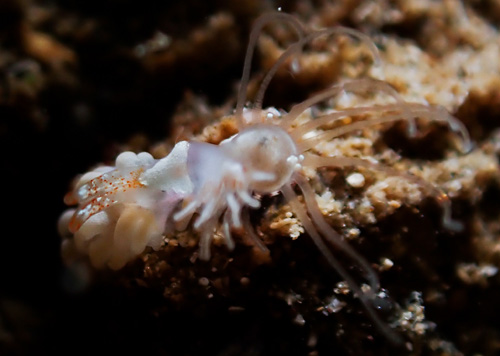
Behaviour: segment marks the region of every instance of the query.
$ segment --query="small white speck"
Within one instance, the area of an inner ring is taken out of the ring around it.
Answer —
[[[250,279],[247,277],[242,277],[240,280],[240,284],[243,286],[248,286],[250,283]]]
[[[302,139],[304,139],[304,140],[312,138],[318,135],[318,133],[314,131],[310,131],[308,132],[303,135],[302,134]]]
[[[208,278],[204,277],[200,277],[202,278],[199,278],[198,282],[200,285],[205,287],[209,285],[209,281]]]
[[[229,312],[241,312],[245,311],[245,308],[241,306],[229,306],[228,309]]]
[[[334,293],[339,294],[347,295],[350,291],[349,287],[346,282],[342,281],[336,284],[336,288],[334,288]]]
[[[405,320],[410,320],[412,317],[412,313],[408,311],[407,311],[403,313],[402,314],[402,319]]]
[[[297,314],[294,320],[294,323],[297,325],[302,326],[306,324],[304,323],[306,323],[304,318],[301,314]]]
[[[351,228],[347,230],[347,238],[355,238],[359,236],[361,232],[358,228]]]
[[[365,179],[363,175],[359,173],[351,173],[346,179],[348,184],[355,188],[359,188],[363,187],[365,183]]]
[[[294,73],[298,73],[300,70],[300,65],[298,60],[297,59],[293,59],[295,60],[292,60],[291,65],[291,71]]]
[[[383,258],[381,261],[381,267],[380,269],[384,271],[387,270],[388,270],[393,267],[394,263],[393,261],[388,258]]]
[[[362,284],[361,287],[362,292],[365,293],[369,293],[371,291],[371,287],[367,284]]]
[[[481,274],[486,277],[491,277],[497,274],[498,270],[498,268],[494,266],[490,265],[484,265],[480,270]]]

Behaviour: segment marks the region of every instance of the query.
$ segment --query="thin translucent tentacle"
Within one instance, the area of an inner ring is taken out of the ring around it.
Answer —
[[[365,276],[369,282],[372,290],[375,292],[380,288],[378,277],[368,262],[347,243],[343,239],[335,230],[331,228],[325,220],[319,208],[315,199],[315,195],[306,178],[297,173],[294,177],[296,182],[302,191],[309,214],[317,227],[322,234],[324,239],[334,246],[339,249],[364,269]]]
[[[464,123],[456,118],[447,111],[445,107],[441,106],[435,106],[436,115],[440,115],[443,117],[443,121],[446,121],[452,131],[457,133],[462,137],[460,150],[465,154],[471,151],[473,147],[473,144],[468,130]]]
[[[260,202],[259,200],[254,198],[245,190],[237,190],[236,192],[239,198],[247,205],[255,209],[260,207]]]
[[[320,116],[294,129],[290,134],[294,140],[298,142],[309,139],[313,139],[319,135],[311,136],[308,133],[324,125],[331,124],[343,118],[353,116],[366,114],[379,115],[395,111],[399,108],[395,105],[392,104],[388,105],[380,105],[350,108]],[[373,118],[370,120],[362,121],[364,122],[372,122]],[[400,121],[402,116],[398,113],[400,119],[394,121]],[[348,127],[352,124],[349,124],[342,127]],[[304,134],[308,136],[307,138],[303,138]],[[329,132],[326,130],[321,133]],[[370,124],[365,125],[370,127]]]
[[[381,62],[378,50],[370,38],[362,33],[345,27],[335,27],[332,28],[316,31],[301,39],[297,42],[291,45],[285,50],[267,73],[261,84],[255,100],[254,108],[259,113],[262,107],[263,98],[266,90],[272,78],[278,69],[289,57],[298,52],[301,52],[303,47],[308,43],[311,42],[319,37],[334,35],[348,35],[360,40],[368,46],[374,58],[374,61],[378,66]],[[287,120],[286,116],[283,120]]]
[[[194,213],[198,207],[199,206],[199,202],[197,200],[193,200],[186,206],[178,212],[173,215],[174,222],[175,221],[179,221],[183,220]]]
[[[447,194],[430,183],[414,175],[385,166],[373,163],[363,159],[350,157],[322,157],[311,154],[304,154],[305,158],[303,164],[308,167],[316,168],[328,166],[333,167],[345,167],[350,166],[365,167],[383,172],[389,175],[402,177],[409,181],[421,186],[429,192],[438,202],[443,208],[443,225],[448,229],[452,231],[460,231],[464,228],[462,224],[452,218],[452,211],[451,202]]]
[[[302,141],[298,140],[298,149],[302,152],[306,151],[312,148],[322,141],[327,141],[339,136],[361,129],[380,124],[394,122],[408,118],[400,113],[392,113],[382,117],[365,121],[359,121],[347,125],[324,131],[314,136],[303,138]],[[462,137],[462,149],[470,149],[471,145],[470,138],[467,130],[463,124],[457,119],[450,115],[445,116],[442,111],[437,110],[433,107],[429,107],[421,104],[411,104],[407,104],[411,108],[412,113],[415,117],[426,118],[438,122],[443,122],[449,125],[452,130],[456,130]],[[334,121],[347,116],[358,109],[348,109],[343,111],[325,115],[313,121],[318,121],[318,127],[324,125],[325,123]],[[381,107],[374,106],[375,114],[383,114],[384,112],[380,110]],[[400,109],[398,104],[393,104],[394,109],[386,111],[396,111]],[[367,114],[371,112],[365,108],[357,108],[364,109]],[[389,109],[391,105],[387,105],[386,108]]]
[[[224,220],[222,225],[223,229],[223,233],[225,241],[226,244],[229,250],[233,250],[235,246],[234,241],[232,237],[230,225],[230,215],[228,211],[226,211],[224,215]]]
[[[242,225],[244,230],[250,239],[252,243],[258,247],[262,252],[269,252],[268,248],[266,247],[257,234],[254,230],[254,228],[251,223],[250,220],[250,216],[249,211],[248,209],[244,209],[242,215]]]
[[[410,108],[405,106],[405,101],[394,88],[389,83],[371,78],[363,78],[349,81],[344,83],[338,84],[320,92],[298,104],[294,105],[290,111],[280,123],[280,126],[287,129],[299,115],[305,111],[310,107],[330,98],[334,97],[344,91],[348,91],[359,94],[374,91],[382,92],[394,98],[398,104],[400,104],[402,109],[408,111],[407,115],[411,116],[411,112]],[[306,131],[307,127],[312,125],[315,122],[309,122],[299,128],[299,130]]]
[[[365,121],[360,121],[332,129],[321,132],[318,135],[307,137],[297,142],[297,147],[300,152],[304,152],[316,146],[319,142],[332,140],[332,139],[350,132],[360,130],[372,126],[385,123],[395,122],[401,120],[401,114],[397,113],[398,114],[392,114]],[[322,119],[331,118],[335,120],[348,116],[340,113],[333,113],[320,118]]]
[[[200,249],[199,256],[201,260],[207,261],[210,259],[211,253],[210,249],[213,236],[215,228],[215,225],[217,221],[216,219],[212,219],[207,222],[203,227],[200,237]]]
[[[237,200],[233,192],[229,192],[231,193],[226,194],[226,201],[228,206],[227,211],[230,211],[232,223],[235,228],[237,228],[241,227],[241,221],[240,217],[241,209],[241,205]]]
[[[244,62],[243,71],[240,83],[235,113],[236,120],[238,128],[241,131],[246,125],[243,115],[243,109],[246,101],[247,89],[250,75],[251,65],[253,55],[259,35],[262,31],[263,27],[272,22],[279,20],[289,23],[296,31],[300,40],[304,34],[304,28],[301,22],[291,15],[283,13],[268,13],[270,14],[265,14],[258,18],[254,24],[251,32]]]
[[[211,254],[210,249],[211,243],[213,236],[213,231],[209,231],[208,229],[204,229],[201,233],[200,240],[200,249],[199,256],[201,260],[208,261],[210,258]]]
[[[194,229],[198,229],[204,224],[215,216],[217,216],[213,213],[217,211],[220,204],[220,201],[214,197],[208,201],[203,207],[201,213],[194,223]]]
[[[375,292],[373,289],[369,294],[363,292],[350,275],[333,255],[321,237],[320,233],[316,229],[311,219],[304,208],[297,199],[297,196],[290,185],[285,185],[282,189],[282,193],[290,205],[314,243],[332,267],[347,283],[354,294],[358,296],[362,305],[378,330],[389,340],[395,344],[401,344],[402,340],[400,336],[393,331],[387,324],[383,322],[375,312],[371,300]],[[329,227],[329,230],[334,230]]]

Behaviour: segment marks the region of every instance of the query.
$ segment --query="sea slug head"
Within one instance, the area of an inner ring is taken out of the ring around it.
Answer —
[[[289,182],[297,164],[297,149],[295,143],[288,133],[279,127],[274,125],[266,124],[257,124],[249,127],[245,129],[230,140],[221,145],[228,155],[237,158],[238,161],[242,162],[249,184],[249,188],[255,192],[264,194],[274,192],[280,189],[285,183]]]

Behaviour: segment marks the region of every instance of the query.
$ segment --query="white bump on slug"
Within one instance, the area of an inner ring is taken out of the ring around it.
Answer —
[[[187,157],[190,144],[186,141],[181,141],[175,145],[171,152],[165,157],[159,160],[155,165],[144,172],[140,178],[141,183],[149,187],[153,187],[163,191],[172,191],[181,194],[190,194],[193,190],[193,185],[189,177],[187,167]]]

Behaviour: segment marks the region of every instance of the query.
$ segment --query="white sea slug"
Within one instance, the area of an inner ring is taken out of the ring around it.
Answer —
[[[347,283],[354,294],[358,296],[374,323],[391,340],[400,341],[398,336],[377,316],[371,302],[380,287],[378,278],[368,262],[353,249],[325,220],[317,204],[314,191],[310,186],[304,168],[363,166],[402,176],[417,183],[432,194],[444,207],[444,225],[455,230],[461,226],[451,219],[450,199],[444,193],[416,177],[360,159],[340,156],[322,157],[312,151],[319,142],[372,126],[404,120],[412,126],[417,118],[446,124],[462,136],[464,151],[470,148],[468,133],[463,124],[440,107],[405,102],[390,85],[382,81],[370,79],[358,79],[333,86],[292,107],[288,113],[274,109],[263,110],[261,103],[268,84],[279,67],[291,56],[301,52],[305,44],[321,36],[337,34],[354,36],[367,44],[377,60],[378,51],[369,39],[360,33],[346,28],[334,28],[309,32],[292,16],[280,13],[263,15],[256,22],[251,33],[235,114],[239,133],[219,145],[197,142],[179,142],[167,157],[156,161],[147,153],[134,154],[129,152],[117,156],[116,167],[107,167],[88,173],[81,178],[68,202],[78,204],[77,209],[62,216],[64,224],[72,214],[69,229],[79,250],[88,253],[93,264],[98,267],[106,264],[115,269],[119,269],[149,246],[157,248],[166,229],[182,230],[191,222],[200,235],[200,259],[209,259],[211,243],[215,230],[221,223],[228,248],[234,247],[230,229],[241,227],[262,249],[266,248],[254,233],[248,218],[248,209],[260,208],[258,196],[281,192],[309,236],[330,264]],[[252,108],[244,108],[251,61],[258,36],[265,24],[281,19],[291,26],[297,34],[298,40],[287,48],[263,80]],[[360,94],[376,91],[391,97],[394,103],[333,111],[297,126],[296,118],[311,107],[347,91]],[[369,292],[363,292],[348,271],[338,262],[332,251],[332,247],[344,253],[362,268],[371,288]],[[360,115],[369,119],[330,129],[332,122]],[[297,197],[303,195],[303,204]]]

